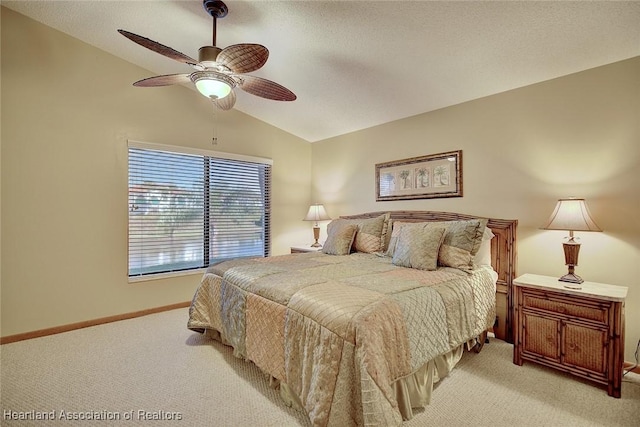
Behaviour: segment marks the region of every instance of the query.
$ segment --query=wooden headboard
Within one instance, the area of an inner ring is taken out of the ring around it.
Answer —
[[[488,218],[488,226],[495,235],[491,242],[491,252],[492,266],[498,274],[496,297],[496,323],[494,330],[495,336],[508,342],[513,342],[513,334],[511,317],[512,309],[512,283],[516,276],[516,231],[518,221],[492,218]],[[380,211],[355,215],[341,216],[341,218],[352,219],[359,219],[376,217],[389,212],[392,220],[411,222],[442,221],[463,220],[481,218],[476,216],[456,213],[425,211]]]

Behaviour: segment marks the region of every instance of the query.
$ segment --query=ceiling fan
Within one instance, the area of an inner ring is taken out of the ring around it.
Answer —
[[[235,44],[222,49],[216,46],[216,31],[217,19],[225,17],[229,10],[223,1],[203,0],[203,7],[213,19],[213,35],[212,46],[204,46],[199,49],[198,61],[169,47],[149,39],[121,29],[117,31],[132,41],[142,46],[169,58],[192,66],[197,71],[187,74],[173,74],[150,77],[138,81],[132,84],[138,87],[153,87],[187,83],[192,82],[201,94],[211,99],[216,106],[223,110],[229,110],[235,105],[236,99],[234,89],[238,87],[246,92],[266,99],[282,101],[294,101],[297,97],[293,92],[278,83],[259,77],[245,74],[259,69],[266,63],[269,53],[267,48],[259,44]]]

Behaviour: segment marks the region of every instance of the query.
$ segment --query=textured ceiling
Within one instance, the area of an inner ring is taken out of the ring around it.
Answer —
[[[416,1],[299,1],[226,1],[230,14],[218,21],[217,46],[224,47],[238,43],[261,43],[270,50],[269,60],[263,68],[251,74],[278,82],[295,92],[299,99],[290,103],[265,100],[239,91],[236,109],[311,142],[324,139],[640,55],[640,2],[594,1],[581,2],[525,1],[486,2]],[[158,74],[189,73],[191,68],[138,46],[116,32],[121,28],[149,38],[196,58],[199,47],[212,44],[212,19],[203,9],[201,0],[182,1],[1,1],[5,6],[149,70],[140,79]],[[136,90],[164,90],[158,88]]]

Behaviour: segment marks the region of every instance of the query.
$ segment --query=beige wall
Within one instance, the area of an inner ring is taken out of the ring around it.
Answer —
[[[564,232],[538,230],[561,196],[584,196],[603,233],[578,233],[583,243],[578,271],[585,279],[629,286],[625,359],[631,361],[640,332],[640,224],[636,214],[640,204],[640,58],[630,60],[312,144],[234,110],[218,116],[219,146],[209,145],[212,132],[211,110],[205,99],[183,87],[141,89],[130,87],[131,82],[152,74],[2,7],[1,230],[1,332],[3,336],[190,300],[199,279],[198,275],[132,284],[127,283],[127,170],[126,139],[131,139],[273,158],[273,254],[285,254],[292,243],[305,243],[311,235],[309,224],[300,221],[310,201],[324,202],[331,216],[375,210],[402,209],[454,211],[486,216],[518,219],[518,273],[530,272],[558,276],[565,272],[561,244]],[[464,198],[375,203],[374,163],[458,149],[464,150]]]
[[[312,144],[312,198],[325,204],[331,216],[392,209],[448,211],[519,220],[517,272],[560,276],[566,272],[562,247],[563,238],[567,233],[560,231],[545,231],[538,229],[551,213],[558,198],[572,196],[585,197],[593,216],[604,233],[576,233],[581,239],[582,245],[577,273],[587,280],[623,285],[629,288],[626,310],[626,345],[625,360],[632,361],[640,333],[640,172],[640,58],[632,59],[572,75]],[[463,149],[463,169],[464,197],[459,198],[385,202],[375,202],[374,165],[377,163],[459,149]]]
[[[1,158],[2,208],[1,335],[5,336],[191,300],[200,278],[200,274],[168,279],[129,284],[127,278],[127,139],[238,153],[273,159],[272,225],[274,254],[286,253],[297,236],[311,234],[309,224],[301,221],[309,204],[311,148],[307,142],[234,110],[218,114],[218,146],[212,146],[212,109],[207,100],[196,92],[183,87],[133,88],[130,83],[153,74],[7,9],[2,7],[2,148]],[[279,103],[284,115],[291,105]]]

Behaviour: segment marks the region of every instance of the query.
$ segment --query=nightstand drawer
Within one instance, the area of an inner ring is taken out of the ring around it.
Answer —
[[[566,301],[562,298],[527,290],[523,292],[523,299],[522,304],[523,308],[529,308],[541,310],[565,316],[574,317],[586,320],[591,320],[605,325],[608,321],[610,304],[590,303],[579,303]]]

